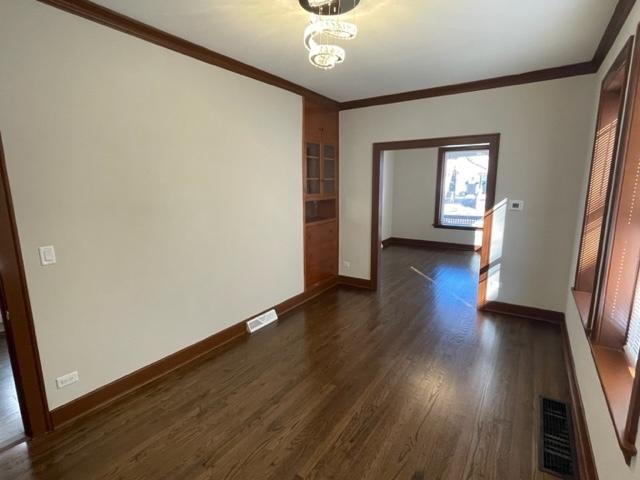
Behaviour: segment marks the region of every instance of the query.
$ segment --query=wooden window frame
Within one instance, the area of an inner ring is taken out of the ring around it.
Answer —
[[[589,188],[594,171],[595,158],[597,151],[598,132],[603,111],[605,96],[614,78],[619,74],[620,70],[624,68],[624,81],[628,83],[631,75],[632,61],[632,55],[634,40],[633,35],[626,43],[601,82],[600,95],[589,174],[588,184],[582,223],[580,241],[572,292],[585,329],[589,333],[593,330],[595,313],[598,309],[597,305],[600,300],[599,285],[599,278],[602,274],[604,258],[606,256],[607,232],[609,225],[612,200],[617,192],[617,183],[616,174],[620,172],[617,167],[621,141],[626,135],[624,130],[627,124],[623,117],[628,97],[626,85],[622,88],[622,94],[617,118],[618,124],[612,155],[611,168],[609,173],[608,188],[606,195],[595,268],[593,291],[589,293],[579,290],[581,261],[583,255],[584,237],[588,219],[588,207],[590,199]]]
[[[442,229],[459,230],[468,231],[476,231],[483,230],[484,227],[480,227],[448,225],[442,224],[440,216],[442,205],[442,187],[444,172],[444,166],[446,159],[446,153],[451,152],[476,151],[485,149],[489,151],[490,149],[488,144],[485,148],[481,145],[477,145],[475,146],[454,146],[440,147],[438,151],[437,172],[436,193],[433,228]],[[487,198],[489,194],[489,177],[487,180]]]
[[[580,315],[584,324],[586,335],[611,417],[619,445],[628,464],[637,453],[635,445],[640,417],[640,361],[636,366],[636,377],[632,376],[629,371],[630,366],[623,351],[624,343],[614,346],[611,341],[612,336],[607,333],[607,328],[619,328],[613,325],[607,326],[604,320],[607,286],[608,280],[612,266],[612,257],[623,185],[628,179],[625,174],[628,161],[633,161],[639,148],[638,137],[633,132],[633,127],[640,119],[640,49],[634,47],[634,37],[630,37],[604,79],[601,88],[601,98],[612,74],[618,74],[626,61],[626,85],[622,86],[623,94],[621,101],[624,110],[619,112],[616,145],[613,150],[613,156],[597,257],[592,297],[590,303],[586,306],[580,299],[575,288],[573,292]],[[602,99],[598,114],[597,135],[602,105]],[[586,217],[584,217],[582,232],[584,233]],[[621,337],[618,331],[617,339],[618,344]],[[578,271],[577,265],[576,276],[576,286]],[[640,25],[636,37],[640,34]],[[636,279],[631,280],[634,286]],[[581,251],[583,242],[581,236]]]

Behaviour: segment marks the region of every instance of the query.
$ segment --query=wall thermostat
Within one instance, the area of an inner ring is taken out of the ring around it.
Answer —
[[[509,203],[509,210],[522,211],[524,208],[524,201],[520,200],[510,200]]]

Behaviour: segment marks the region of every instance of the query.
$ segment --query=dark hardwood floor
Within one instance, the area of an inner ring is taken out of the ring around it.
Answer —
[[[24,433],[11,366],[6,338],[4,333],[0,333],[0,449],[13,444],[24,438]]]
[[[474,308],[478,255],[473,253],[392,247],[383,252],[381,287],[377,294],[353,289],[332,290],[250,338],[236,342],[137,391],[103,409],[37,441],[22,444],[0,453],[0,476],[13,479],[251,479],[371,479],[498,479],[503,480],[552,478],[537,471],[537,400],[540,393],[566,401],[569,397],[559,329],[553,325],[477,312]]]

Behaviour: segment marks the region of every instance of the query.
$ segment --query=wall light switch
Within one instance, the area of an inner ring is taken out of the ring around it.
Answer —
[[[40,264],[43,266],[51,265],[56,263],[56,256],[55,251],[53,246],[44,246],[39,248]]]
[[[524,201],[520,200],[510,200],[509,203],[509,210],[522,211],[524,208]]]

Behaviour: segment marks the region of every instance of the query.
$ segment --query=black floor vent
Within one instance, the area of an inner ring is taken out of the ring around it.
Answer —
[[[564,479],[573,479],[577,478],[573,437],[570,408],[567,404],[546,398],[541,397],[540,408],[541,413],[540,422],[540,439],[539,454],[540,469]]]

